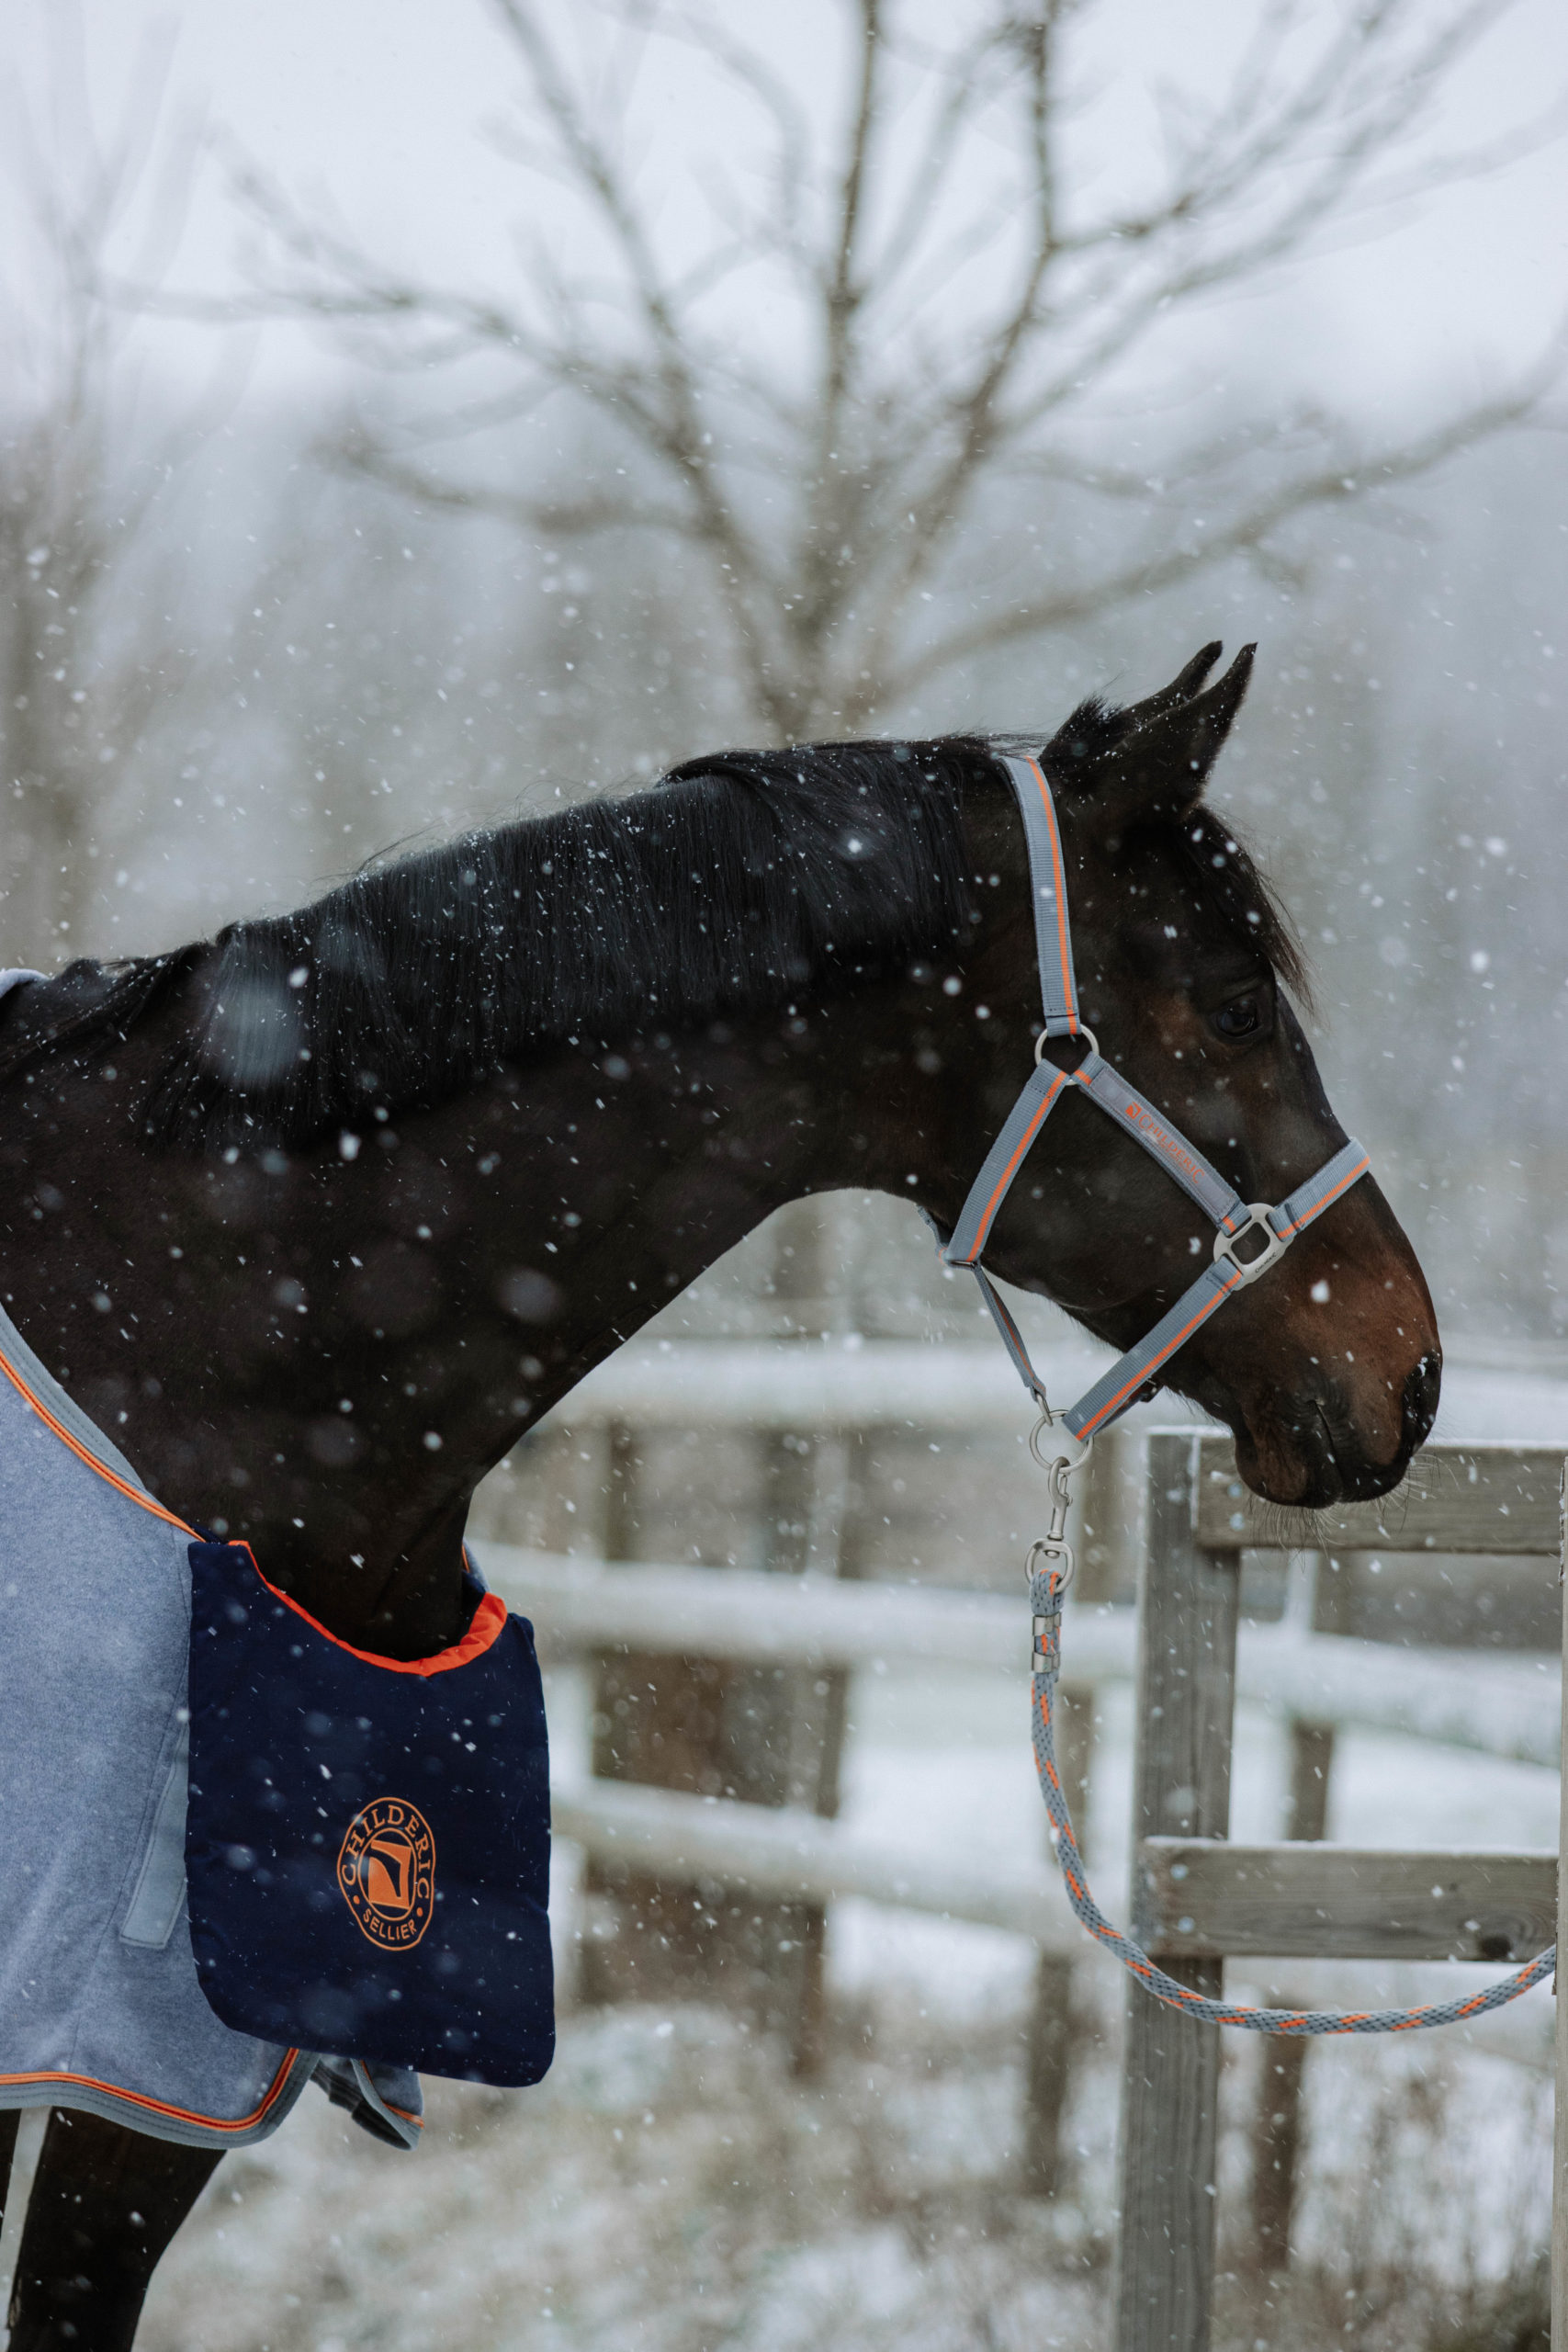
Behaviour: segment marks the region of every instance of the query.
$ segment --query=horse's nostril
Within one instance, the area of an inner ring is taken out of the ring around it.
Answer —
[[[1441,1360],[1436,1353],[1429,1351],[1422,1357],[1407,1376],[1403,1394],[1403,1417],[1406,1442],[1412,1449],[1425,1442],[1435,1421],[1440,1390]]]

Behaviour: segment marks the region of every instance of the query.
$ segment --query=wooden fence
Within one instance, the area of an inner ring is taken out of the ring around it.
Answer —
[[[1080,1698],[1106,1681],[1138,1680],[1135,1924],[1174,1969],[1217,1984],[1224,1955],[1504,1959],[1538,1949],[1551,1934],[1552,1857],[1359,1854],[1321,1846],[1336,1733],[1347,1727],[1392,1732],[1550,1767],[1558,1761],[1558,1679],[1540,1661],[1452,1657],[1313,1629],[1341,1621],[1352,1559],[1377,1551],[1556,1555],[1562,1456],[1506,1448],[1428,1449],[1423,1494],[1382,1510],[1324,1517],[1316,1531],[1327,1545],[1304,1623],[1240,1625],[1238,1569],[1244,1548],[1278,1546],[1281,1529],[1239,1487],[1227,1446],[1187,1433],[1149,1442],[1142,1609],[1069,1605],[1066,1664]],[[557,1788],[556,1826],[602,1866],[629,1866],[657,1881],[818,1907],[847,1894],[1015,1931],[1037,1944],[1040,1973],[1030,2056],[1026,2178],[1043,2190],[1057,2178],[1070,1969],[1092,1953],[1039,1849],[1010,1862],[884,1847],[798,1804],[774,1808],[593,1777]],[[653,1564],[619,1566],[486,1544],[483,1563],[511,1603],[536,1618],[546,1651],[708,1658],[840,1672],[901,1663],[1025,1669],[1029,1628],[1021,1596]],[[1134,1995],[1130,2014],[1118,2348],[1205,2345],[1213,2257],[1213,2035]],[[1288,1723],[1294,1763],[1290,1841],[1267,1849],[1224,1847],[1233,1702],[1239,1696]],[[1279,2043],[1285,2064],[1258,2115],[1253,2224],[1263,2258],[1282,2261],[1288,2249],[1304,2045]]]
[[[1259,1848],[1227,1841],[1234,1707],[1238,1690],[1238,1568],[1243,1547],[1268,1543],[1278,1531],[1236,1478],[1229,1444],[1188,1434],[1155,1436],[1149,1442],[1149,1529],[1142,1569],[1134,1726],[1134,1933],[1174,1976],[1211,1996],[1220,1995],[1227,1956],[1523,1962],[1556,1933],[1559,1875],[1553,1853],[1357,1852],[1322,1844],[1334,1717],[1299,1709],[1295,1839]],[[1173,2012],[1129,1986],[1122,2110],[1120,2230],[1115,2300],[1115,2352],[1208,2352],[1216,2222],[1215,2143],[1220,2030]],[[1380,1505],[1324,1513],[1316,1530],[1325,1554],[1483,1553],[1562,1561],[1563,1453],[1507,1447],[1431,1447],[1422,1457],[1421,1484]],[[1277,2044],[1293,2055],[1286,2113],[1270,2091],[1273,2154],[1287,2179],[1263,2199],[1277,2252],[1289,2238],[1289,2180],[1303,2044]],[[1563,2033],[1560,2003],[1552,2340],[1568,2335]],[[1540,1762],[1552,1759],[1540,1714],[1530,1741]],[[1400,1653],[1400,1677],[1416,1662]]]
[[[832,1850],[850,1673],[863,1658],[820,1655],[807,1625],[826,1584],[845,1611],[876,1607],[883,1577],[924,1555],[923,1577],[965,1584],[1020,1556],[1040,1484],[1025,1452],[1030,1413],[1006,1356],[996,1347],[936,1349],[841,1333],[816,1343],[667,1342],[624,1351],[571,1394],[505,1499],[476,1513],[475,1542],[524,1521],[538,1544],[552,1487],[562,1491],[553,1542],[615,1561],[638,1560],[638,1583],[621,1591],[617,1637],[582,1643],[593,1660],[595,1803],[609,1781],[813,1815],[812,1851]],[[796,2070],[808,2073],[822,2055],[825,1908],[816,1894],[789,1898],[773,1886],[713,1912],[668,1895],[671,1874],[635,1868],[626,1838],[606,1833],[590,1847],[588,1890],[594,1933],[583,1949],[583,1983],[591,1998],[663,1997],[678,1989],[737,2002],[789,2040]],[[693,1544],[725,1574],[696,1577],[685,1639],[669,1638],[680,1593],[647,1558],[663,1526],[667,1543]],[[1032,2064],[1048,2107],[1066,2062],[1053,2041],[1069,1962],[1043,1951],[1036,2010],[1046,2054]],[[1118,1500],[1115,1448],[1097,1458],[1095,1520],[1109,1529]],[[1067,1347],[1061,1377],[1084,1385],[1099,1359]],[[1032,2130],[1042,2188],[1054,2179],[1051,2132]],[[946,1561],[931,1559],[944,1514],[958,1523]],[[1089,1564],[1128,1551],[1096,1540],[1082,1547]],[[585,1636],[603,1620],[601,1594],[586,1602]],[[758,1650],[755,1626],[777,1623],[779,1639]],[[1087,1710],[1076,1717],[1077,1763],[1084,1764]],[[1020,1655],[998,1632],[990,1661]],[[938,1657],[949,1628],[930,1634]]]
[[[541,1644],[561,1656],[618,1646],[677,1655],[729,1654],[752,1662],[861,1669],[882,1662],[1027,1672],[1030,1637],[1021,1566],[1018,1597],[924,1585],[844,1583],[808,1575],[785,1579],[752,1571],[644,1563],[619,1565],[486,1542],[479,1547],[487,1574],[513,1606],[537,1619]],[[1288,1723],[1385,1732],[1556,1770],[1559,1736],[1557,1677],[1511,1658],[1469,1657],[1306,1631],[1293,1624],[1240,1624],[1235,1643],[1235,1696]],[[1137,1670],[1137,1611],[1069,1602],[1066,1657],[1070,1679],[1087,1685],[1132,1681]]]

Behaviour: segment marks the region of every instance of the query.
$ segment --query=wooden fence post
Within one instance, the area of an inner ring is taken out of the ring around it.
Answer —
[[[1161,1434],[1149,1439],[1146,1535],[1140,1580],[1140,1624],[1134,1723],[1133,1926],[1138,1936],[1146,1905],[1137,1845],[1147,1835],[1224,1838],[1228,1831],[1238,1574],[1236,1557],[1202,1549],[1194,1535],[1197,1438]],[[1116,2352],[1208,2352],[1214,2245],[1218,2029],[1180,2016],[1129,1983],[1121,2122],[1120,2224],[1114,2298]],[[1164,1962],[1171,1975],[1209,1996],[1223,1990],[1223,1962],[1201,1959]]]
[[[1288,2267],[1302,2137],[1302,2108],[1305,2069],[1311,2046],[1307,2040],[1264,2037],[1253,2150],[1252,2214],[1255,2257],[1262,2269],[1275,2273]],[[1325,1838],[1336,1734],[1332,1725],[1293,1717],[1289,1723],[1290,1772],[1284,1837],[1292,1842],[1317,1842]],[[1342,1560],[1336,1575],[1324,1554],[1312,1555],[1310,1604],[1305,1615],[1313,1632],[1345,1633],[1349,1625],[1350,1571]]]
[[[1260,2037],[1262,2053],[1253,2152],[1252,2217],[1256,2260],[1263,2269],[1275,2273],[1288,2267],[1301,2147],[1303,2090],[1311,2042],[1304,2039]],[[1335,1743],[1334,1727],[1297,1720],[1291,1723],[1291,1786],[1286,1837],[1291,1841],[1321,1841],[1325,1835],[1329,1776]],[[1294,1996],[1280,1996],[1283,2006],[1297,2006]]]
[[[838,1815],[849,1677],[840,1668],[735,1667],[728,1688],[723,1733],[729,1789],[741,1801],[802,1807],[827,1818]],[[858,1497],[862,1441],[855,1435],[772,1436],[764,1442],[759,1566],[772,1573],[798,1575],[807,1570],[851,1577],[858,1572]],[[790,2041],[792,2070],[804,2077],[818,2071],[826,2050],[826,1910],[818,1904],[751,1905],[748,1937],[761,2014],[782,2026]]]
[[[630,1652],[600,1655],[595,1671],[594,1774],[775,1807],[794,1804],[824,1816],[837,1815],[848,1681],[843,1670]],[[824,2056],[826,1913],[821,1904],[759,1898],[711,1884],[693,1892],[619,1864],[592,1864],[587,1883],[614,1931],[585,1945],[581,1983],[588,2001],[706,1994],[727,1999],[788,2040],[795,2072],[811,2075]],[[755,1491],[742,1565],[777,1574],[855,1575],[863,1437],[810,1430],[762,1432],[753,1449]],[[821,1203],[799,1202],[781,1216],[775,1238],[774,1296],[798,1304],[802,1319],[820,1321],[835,1238]],[[627,1560],[638,1553],[636,1432],[613,1427],[603,1455],[603,1557]]]
[[[710,1762],[724,1697],[724,1671],[712,1662],[623,1650],[594,1655],[592,1770],[603,1778],[640,1781],[703,1794],[718,1794]],[[589,2005],[667,1996],[702,1964],[707,1913],[686,1887],[671,1887],[619,1861],[592,1860],[583,1882],[592,1927],[581,1948],[581,1995]],[[633,1560],[639,1548],[637,1489],[640,1462],[636,1430],[610,1422],[598,1436],[579,1515],[587,1535],[589,1508],[597,1510],[596,1553],[607,1561]]]

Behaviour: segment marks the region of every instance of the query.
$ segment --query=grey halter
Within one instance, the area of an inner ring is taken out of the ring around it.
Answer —
[[[1230,1295],[1269,1272],[1298,1235],[1369,1170],[1369,1156],[1353,1139],[1278,1205],[1245,1202],[1196,1148],[1099,1055],[1096,1039],[1079,1020],[1064,861],[1053,797],[1040,758],[997,755],[1019,802],[1028,847],[1044,1024],[1035,1047],[1035,1066],[971,1187],[955,1226],[941,1253],[945,1263],[970,1268],[1022,1381],[1045,1417],[1085,1443],[1134,1403],[1139,1391]],[[1054,1416],[1020,1331],[980,1261],[997,1216],[1052,1109],[1073,1086],[1131,1134],[1179,1184],[1217,1227],[1213,1261],[1148,1333],[1061,1416]],[[1075,1069],[1064,1070],[1043,1058],[1047,1043],[1061,1037],[1082,1038],[1089,1048]],[[1237,1255],[1237,1246],[1249,1232],[1261,1245],[1247,1259]]]

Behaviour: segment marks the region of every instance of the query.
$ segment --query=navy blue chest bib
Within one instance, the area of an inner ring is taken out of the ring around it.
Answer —
[[[451,1650],[405,1667],[341,1644],[260,1576],[247,1545],[191,1544],[190,1777],[186,1840],[191,1938],[201,1990],[222,2022],[249,2035],[503,2086],[534,2083],[547,2070],[554,2050],[553,1981],[547,1915],[549,1838],[547,1750],[542,1691],[530,1626],[468,1578],[475,1611],[468,1634]]]

